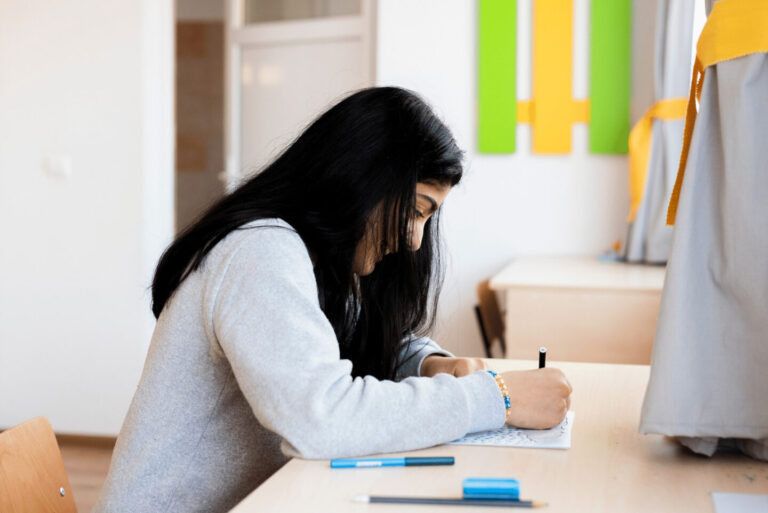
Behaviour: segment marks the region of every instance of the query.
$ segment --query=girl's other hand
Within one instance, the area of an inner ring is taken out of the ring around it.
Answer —
[[[478,358],[471,358],[449,357],[437,355],[430,355],[424,359],[421,366],[420,375],[424,377],[431,377],[439,373],[446,373],[458,377],[469,375],[477,371],[486,369],[484,361]]]

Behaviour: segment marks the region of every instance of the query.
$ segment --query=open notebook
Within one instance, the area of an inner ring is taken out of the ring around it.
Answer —
[[[476,445],[560,449],[568,449],[571,445],[571,433],[574,415],[574,411],[569,411],[563,421],[555,427],[545,430],[536,430],[515,428],[507,426],[498,429],[483,432],[473,433],[452,442],[449,444],[468,445]]]

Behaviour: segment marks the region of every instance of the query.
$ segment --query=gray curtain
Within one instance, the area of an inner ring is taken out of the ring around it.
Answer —
[[[653,123],[647,178],[643,198],[634,221],[629,227],[624,255],[628,262],[665,263],[669,257],[672,229],[666,225],[666,209],[674,184],[678,166],[683,136],[684,120],[663,120],[655,119]],[[689,92],[692,30],[695,0],[660,0],[657,6],[654,47],[654,101],[676,98],[687,98]]]
[[[697,452],[711,456],[723,444],[739,449],[757,458],[768,459],[768,160],[764,154],[768,143],[768,54],[758,53],[722,62],[707,68],[680,197],[653,352],[651,372],[641,416],[640,432],[677,436],[682,443]]]

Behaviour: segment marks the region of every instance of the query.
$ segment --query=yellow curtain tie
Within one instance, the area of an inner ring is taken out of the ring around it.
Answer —
[[[628,221],[633,223],[642,200],[647,178],[653,121],[655,119],[667,120],[684,118],[686,113],[687,98],[677,98],[660,100],[649,108],[643,116],[635,125],[630,132],[628,141],[630,170],[629,178],[630,198],[630,208]]]
[[[697,42],[697,55],[693,72],[687,109],[683,143],[678,172],[667,212],[667,225],[674,225],[680,192],[685,171],[695,121],[697,113],[696,100],[700,98],[706,68],[717,63],[751,54],[768,52],[768,0],[720,0],[715,3]]]

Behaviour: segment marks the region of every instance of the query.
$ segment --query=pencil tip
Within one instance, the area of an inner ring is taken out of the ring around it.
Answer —
[[[546,507],[548,504],[544,502],[538,502],[534,501],[533,503],[533,507],[535,508],[542,507]]]

